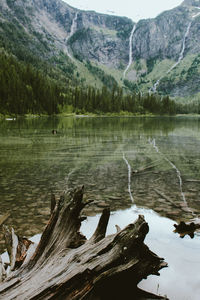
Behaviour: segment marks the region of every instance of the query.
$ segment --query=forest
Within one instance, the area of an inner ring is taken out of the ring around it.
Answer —
[[[199,103],[182,104],[178,104],[167,96],[163,96],[156,94],[142,94],[135,91],[127,92],[127,89],[118,86],[115,82],[109,85],[105,85],[100,89],[89,86],[85,86],[79,82],[76,84],[66,80],[65,84],[51,77],[41,69],[25,62],[21,62],[14,56],[4,51],[0,52],[0,113],[4,115],[9,114],[19,115],[30,114],[46,114],[50,115],[65,112],[66,108],[70,107],[72,113],[80,114],[89,113],[101,114],[104,113],[121,113],[126,112],[136,114],[149,114],[147,113],[173,115],[179,113],[200,113],[200,107]]]

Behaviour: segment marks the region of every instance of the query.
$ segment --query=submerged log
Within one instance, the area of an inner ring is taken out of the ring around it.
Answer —
[[[145,172],[143,171],[148,171],[154,168],[160,164],[160,160],[161,159],[157,160],[150,164],[145,166],[143,166],[139,168],[132,171],[133,175],[140,175],[145,174],[148,172],[143,173]]]
[[[172,200],[166,195],[162,192],[156,189],[153,189],[157,194],[167,201],[174,207],[180,209],[182,209],[182,206],[178,204],[174,203],[174,201]]]
[[[137,284],[150,274],[159,275],[159,270],[167,266],[163,259],[154,254],[144,243],[145,237],[149,230],[148,224],[145,221],[143,216],[139,216],[135,223],[129,225],[122,230],[117,226],[117,234],[105,236],[110,214],[109,208],[104,209],[97,226],[96,230],[91,238],[87,240],[85,236],[80,233],[81,222],[86,217],[81,217],[80,213],[85,206],[91,202],[83,202],[83,186],[73,192],[63,194],[58,202],[52,197],[53,204],[51,206],[52,211],[50,219],[41,237],[41,239],[33,255],[28,254],[32,245],[27,241],[21,246],[20,251],[15,247],[15,257],[19,257],[19,253],[23,253],[20,263],[16,264],[16,258],[12,264],[13,270],[9,276],[4,282],[0,284],[0,299],[38,299],[68,299],[72,300],[79,299],[89,300],[100,299],[138,299],[139,295],[145,300],[145,295],[150,299],[167,299],[162,297],[144,293],[137,288]],[[14,232],[10,233],[14,236]]]

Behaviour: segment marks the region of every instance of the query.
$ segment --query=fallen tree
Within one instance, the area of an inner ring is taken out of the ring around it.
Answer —
[[[83,187],[62,195],[57,203],[52,195],[51,204],[51,217],[41,237],[41,239],[37,247],[31,242],[24,238],[18,238],[15,234],[13,228],[10,232],[6,226],[4,229],[7,247],[10,258],[11,270],[10,275],[5,279],[4,273],[3,281],[0,285],[0,299],[38,299],[68,299],[72,300],[77,299],[82,299],[86,300],[93,299],[139,299],[167,299],[160,296],[156,296],[137,289],[137,284],[150,274],[159,275],[158,271],[167,266],[163,259],[154,254],[144,243],[145,237],[149,230],[148,224],[145,221],[143,216],[139,216],[135,223],[129,224],[126,228],[122,230],[117,225],[117,233],[109,236],[105,236],[110,214],[109,208],[104,209],[95,232],[89,240],[80,232],[81,223],[85,218],[80,215],[83,208],[91,202],[84,202],[83,197]]]

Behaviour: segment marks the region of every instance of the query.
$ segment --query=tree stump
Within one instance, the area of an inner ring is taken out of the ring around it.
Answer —
[[[145,237],[149,230],[148,224],[145,222],[144,217],[140,215],[136,221],[122,230],[118,226],[116,234],[105,236],[110,214],[109,208],[104,209],[95,232],[89,240],[80,232],[81,221],[86,218],[80,215],[83,208],[91,202],[83,202],[83,195],[84,187],[81,187],[61,195],[57,204],[52,196],[51,211],[51,217],[41,237],[41,239],[36,249],[34,244],[26,239],[20,239],[15,235],[13,229],[10,233],[5,227],[5,232],[8,248],[8,252],[11,258],[11,273],[0,285],[0,299],[21,299],[19,300],[28,299],[36,300],[45,299],[68,299],[72,300],[79,299],[89,300],[96,299],[140,299],[148,299],[166,299],[166,298],[146,293],[137,289],[137,284],[150,274],[159,275],[158,271],[167,266],[163,259],[154,254],[144,243]]]

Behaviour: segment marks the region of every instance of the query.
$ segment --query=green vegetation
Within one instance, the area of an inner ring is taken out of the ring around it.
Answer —
[[[186,114],[191,113],[200,113],[200,97],[195,98],[195,101],[187,103],[173,101],[167,96],[164,97],[156,94],[144,94],[136,93],[137,87],[125,79],[124,83],[132,92],[124,93],[123,88],[118,86],[111,76],[105,79],[105,83],[111,80],[109,84],[106,84],[100,89],[88,86],[83,86],[78,83],[75,85],[70,82],[65,81],[65,85],[61,82],[49,77],[48,75],[29,64],[19,61],[13,56],[8,54],[4,51],[1,51],[0,56],[0,114],[5,115],[46,114],[55,114],[59,113],[70,114],[83,114],[88,113],[101,114],[109,113],[122,114],[167,114],[172,115],[178,113]],[[87,63],[87,68],[92,68],[92,72],[99,72],[99,76],[104,76],[103,71]]]
[[[124,84],[130,91],[135,92],[133,91],[138,91],[138,88],[137,83],[130,81],[126,79],[124,79]]]
[[[8,0],[8,5],[14,11],[15,18],[9,10],[5,18],[0,19],[0,115],[55,114],[61,113],[66,114],[153,114],[200,113],[199,97],[188,103],[174,102],[167,96],[148,94],[141,94],[140,91],[148,91],[155,81],[165,73],[174,62],[169,60],[159,61],[162,57],[160,53],[155,57],[147,60],[137,59],[133,64],[132,69],[136,74],[139,82],[133,82],[122,78],[122,72],[125,67],[122,60],[119,64],[119,70],[111,69],[103,65],[101,66],[85,60],[81,51],[81,47],[74,51],[74,60],[70,59],[67,54],[59,50],[56,46],[53,37],[44,29],[40,31],[33,27],[26,11],[32,7],[18,7],[15,0]],[[78,29],[68,41],[69,46],[77,41],[80,43],[86,40],[95,45],[95,32],[99,30],[102,35],[117,36],[128,41],[134,23],[126,18],[119,18],[112,16],[106,16],[106,28],[95,25],[91,28]],[[198,80],[200,56],[193,56],[187,63],[187,68],[183,64],[185,60],[172,72],[161,81],[158,90],[165,94],[174,89],[176,82],[174,77],[175,71],[181,73],[182,82],[190,82],[192,92],[191,78]],[[63,18],[60,14],[59,20]]]
[[[103,84],[109,88],[114,87],[112,86],[117,85],[117,82],[113,76],[107,74],[101,69],[96,66],[92,65],[90,61],[87,61],[87,63],[85,65],[90,72],[91,73],[95,76],[96,76],[100,79]]]
[[[28,66],[32,73],[38,72],[40,78],[45,81],[47,86],[54,85],[59,89],[59,95],[61,99],[57,100],[57,106],[55,112],[63,111],[66,106],[73,106],[74,110],[79,109],[74,102],[75,91],[80,90],[84,96],[90,94],[90,90],[94,90],[97,97],[113,99],[113,90],[123,89],[122,98],[130,97],[139,98],[137,93],[146,94],[159,79],[157,90],[159,95],[153,96],[162,103],[163,96],[186,98],[190,100],[196,96],[199,91],[200,54],[198,52],[198,40],[197,29],[198,17],[193,22],[182,59],[178,65],[169,72],[170,68],[177,62],[182,47],[184,34],[189,22],[189,18],[192,13],[180,7],[176,10],[165,12],[153,20],[140,20],[134,33],[132,53],[133,61],[126,74],[125,81],[123,74],[127,66],[129,58],[129,38],[134,25],[133,21],[127,18],[108,15],[77,11],[77,17],[75,22],[75,11],[54,1],[25,1],[6,0],[8,7],[2,1],[0,16],[0,50],[4,49],[9,57],[16,60],[14,69],[18,64],[17,70]],[[186,108],[185,104],[176,103],[174,111],[184,110],[188,111],[189,107],[197,111],[199,97]],[[113,105],[107,103],[103,109],[99,102],[97,106],[90,104],[88,109],[103,110],[112,111]],[[140,99],[138,111],[152,112],[152,107],[143,107],[143,103]],[[36,104],[35,110],[51,113],[52,109],[43,106],[39,109]],[[16,71],[18,77],[17,86],[23,77],[21,72]],[[116,102],[116,111],[123,110],[123,105]],[[29,107],[19,110],[23,113],[33,109]],[[72,35],[70,34],[74,18],[75,26]],[[163,114],[163,107],[155,111]],[[102,95],[102,90],[106,88],[106,96]],[[7,111],[9,107],[3,107],[1,111]],[[139,97],[143,99],[149,98],[145,95]],[[26,85],[34,88],[31,84],[27,83]],[[36,98],[36,90],[33,97]],[[87,109],[88,103],[83,109]]]
[[[57,108],[57,104],[62,102],[62,97],[61,88],[51,79],[47,76],[35,69],[29,64],[20,63],[12,56],[2,52],[0,55],[0,113],[6,114],[10,114],[43,113],[52,114],[58,112]]]
[[[200,114],[200,92],[199,94],[198,92],[192,101],[190,99],[184,98],[180,98],[176,100],[176,105],[177,105],[179,109],[179,113],[182,114]]]
[[[117,37],[122,38],[120,39],[126,40],[130,35],[131,31],[133,27],[133,24],[131,23],[127,23],[126,25],[120,28],[119,29],[117,33]]]
[[[112,36],[113,38],[116,37],[117,33],[117,32],[116,30],[112,30],[104,27],[103,26],[101,27],[93,25],[92,28],[94,30],[101,33],[101,34],[106,35]]]
[[[156,58],[151,58],[147,59],[147,63],[146,61],[147,67],[147,72],[150,73],[152,71],[157,60]]]
[[[20,61],[29,64],[35,68],[40,72],[44,73],[61,84],[66,85],[66,81],[71,83],[72,85],[76,85],[80,80],[80,78],[77,78],[74,74],[76,67],[66,54],[61,51],[59,52],[54,49],[47,35],[32,31],[32,35],[27,34],[24,29],[19,23],[16,18],[15,24],[7,22],[0,22],[0,50],[5,49],[6,53],[12,54]]]
[[[110,84],[99,89],[89,86],[85,87],[79,84],[73,85],[69,82],[64,84],[53,79],[43,72],[38,70],[29,64],[19,61],[13,56],[3,51],[0,54],[0,114],[20,115],[31,114],[53,114],[57,113],[76,114],[92,113],[99,114],[105,113],[130,114],[147,114],[151,113],[156,114],[168,114],[172,115],[178,113],[200,113],[200,99],[198,98],[193,102],[187,103],[175,102],[167,96],[163,97],[156,94],[144,94],[136,93],[137,89],[134,85],[128,87],[132,92],[124,93],[122,88],[118,86],[116,82],[111,80]],[[100,72],[100,76],[102,74],[97,67],[94,71]],[[87,68],[94,68],[89,63]],[[130,85],[129,81],[125,80],[124,83]]]
[[[91,37],[92,29],[90,28],[85,28],[78,30],[72,35],[74,36],[71,36],[69,40],[69,44],[71,45],[77,41],[77,40],[81,42],[83,42],[88,39],[90,39],[88,40],[92,43],[94,42],[92,41],[90,35]]]
[[[198,88],[200,67],[200,54],[190,54],[185,56],[177,66],[169,72],[170,68],[177,62],[168,59],[164,59],[160,61],[155,61],[154,65],[152,60],[146,62],[150,63],[148,67],[149,69],[153,68],[151,72],[145,74],[141,74],[137,82],[140,90],[145,91],[151,88],[158,79],[161,79],[157,88],[158,93],[164,95],[170,95],[175,97],[179,96],[180,99],[186,98],[190,101],[194,99],[199,90]],[[133,67],[136,69],[136,66]]]

